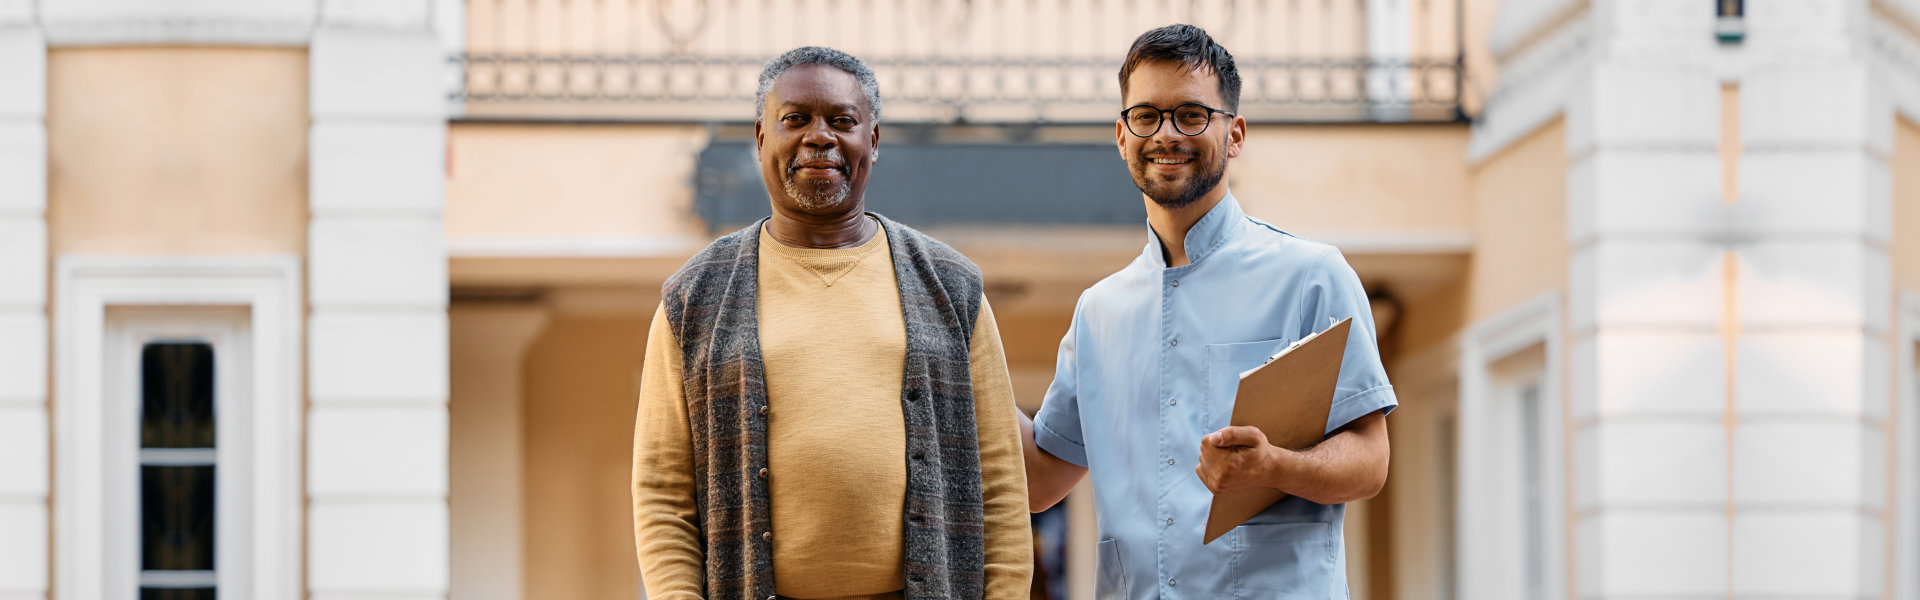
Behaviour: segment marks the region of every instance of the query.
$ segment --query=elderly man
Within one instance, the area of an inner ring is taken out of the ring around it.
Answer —
[[[1347,598],[1342,527],[1344,503],[1374,496],[1386,480],[1389,450],[1385,415],[1397,404],[1377,352],[1367,296],[1336,248],[1296,237],[1242,212],[1224,176],[1246,137],[1245,120],[1236,114],[1241,84],[1231,54],[1197,27],[1173,24],[1137,37],[1119,73],[1124,109],[1115,124],[1116,144],[1143,195],[1151,234],[1142,255],[1083,293],[1059,351],[1056,375],[1033,422],[1022,421],[1032,507],[1037,512],[1057,502],[1091,470],[1099,520],[1098,598],[1270,598],[1331,600]],[[1238,375],[1294,341],[1350,316],[1353,320],[1322,443],[1301,452],[1274,446],[1255,428],[1226,426],[1234,406]],[[1292,495],[1210,544],[1201,543],[1213,491],[1253,487],[1274,488]]]
[[[647,341],[633,462],[634,525],[639,560],[649,598],[665,599],[880,598],[1023,598],[1028,595],[1032,558],[1017,423],[1006,363],[978,269],[958,252],[910,228],[865,210],[864,190],[877,159],[881,99],[873,72],[858,58],[824,47],[793,49],[765,65],[759,81],[755,148],[773,209],[769,218],[711,243],[668,280]]]

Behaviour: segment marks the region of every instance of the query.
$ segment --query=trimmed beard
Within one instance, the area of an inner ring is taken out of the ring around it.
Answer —
[[[1143,151],[1133,167],[1136,186],[1150,199],[1164,208],[1177,209],[1193,203],[1213,189],[1224,178],[1225,161],[1219,161],[1212,170],[1206,169],[1207,164],[1197,165],[1199,171],[1183,185],[1176,187],[1177,182],[1161,181],[1153,179],[1146,172],[1147,166],[1152,164]]]
[[[847,199],[851,191],[851,183],[849,169],[842,154],[836,148],[827,150],[816,151],[803,149],[790,163],[785,172],[783,188],[787,195],[798,208],[806,212],[815,213],[836,207]],[[799,168],[798,164],[811,160],[833,160],[843,165],[838,169],[843,179],[839,182],[822,182],[811,185],[803,185],[795,180],[795,174]]]
[[[847,199],[851,191],[850,181],[843,180],[837,183],[827,182],[809,186],[805,186],[795,181],[791,169],[783,183],[784,191],[792,202],[800,209],[807,212],[820,212],[838,206]]]

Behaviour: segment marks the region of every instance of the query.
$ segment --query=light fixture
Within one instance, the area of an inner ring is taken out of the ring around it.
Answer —
[[[1715,24],[1715,31],[1718,42],[1722,44],[1738,44],[1744,39],[1744,0],[1715,0],[1717,16]]]

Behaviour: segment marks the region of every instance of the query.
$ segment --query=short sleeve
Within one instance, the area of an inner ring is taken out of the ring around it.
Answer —
[[[1315,290],[1320,297],[1314,299],[1307,333],[1323,330],[1342,319],[1353,318],[1326,429],[1329,434],[1363,416],[1376,412],[1389,412],[1397,406],[1397,398],[1389,381],[1379,353],[1375,325],[1366,291],[1356,274],[1338,250],[1329,248],[1318,266],[1321,271]]]
[[[1077,304],[1068,332],[1063,337],[1058,352],[1055,376],[1044,397],[1043,403],[1034,420],[1035,443],[1046,453],[1084,468],[1088,465],[1082,432],[1078,403],[1076,335],[1082,329],[1080,304]]]

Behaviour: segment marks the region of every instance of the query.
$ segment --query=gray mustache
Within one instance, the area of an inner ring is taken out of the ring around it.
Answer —
[[[786,173],[790,176],[799,169],[802,163],[817,160],[828,160],[841,164],[835,169],[844,173],[847,169],[847,160],[836,150],[812,151],[803,150],[790,162]]]

